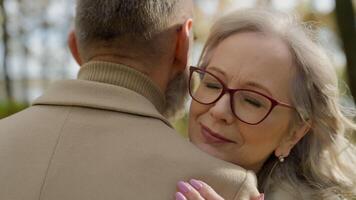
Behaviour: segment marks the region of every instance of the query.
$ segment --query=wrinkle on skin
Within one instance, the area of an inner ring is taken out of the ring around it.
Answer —
[[[289,128],[293,110],[279,106],[275,107],[268,117],[258,125],[249,125],[238,120],[233,114],[230,107],[230,99],[229,94],[225,94],[219,101],[212,105],[203,105],[198,103],[193,100],[191,106],[190,112],[189,135],[191,141],[201,149],[214,156],[223,160],[237,164],[250,170],[258,171],[266,160],[282,142],[284,137],[290,136]],[[277,100],[286,103],[291,104],[290,91],[290,84],[295,71],[295,67],[293,63],[293,57],[290,52],[288,46],[281,40],[271,35],[265,35],[260,33],[250,32],[244,32],[235,34],[225,39],[213,50],[210,61],[206,69],[218,77],[231,89],[251,89],[260,92]],[[200,123],[212,130],[217,132],[223,136],[236,142],[237,143],[215,144],[207,143],[202,136]]]
[[[270,41],[263,43],[267,46],[264,48],[258,48],[258,44],[251,49],[252,45],[243,43],[234,43],[234,39],[240,34],[236,34],[229,37],[220,44],[213,53],[212,58],[207,69],[211,66],[215,66],[219,68],[219,70],[229,75],[222,78],[230,88],[241,88],[247,82],[253,82],[266,87],[272,90],[271,92],[273,97],[281,91],[289,91],[289,85],[278,85],[279,82],[272,81],[268,78],[264,77],[265,74],[269,74],[270,71],[273,71],[276,77],[281,77],[285,76],[284,82],[289,82],[294,74],[294,67],[293,58],[287,46],[277,38],[269,38]],[[232,63],[227,60],[219,59],[224,57],[224,52],[232,52],[229,54],[234,54],[235,60],[240,61],[237,63]],[[259,33],[248,33],[262,40],[272,36],[266,36]],[[289,102],[288,93],[281,95],[281,101]],[[280,65],[285,65],[285,68],[289,68],[288,73],[279,69]],[[260,73],[251,72],[251,68],[258,69]],[[244,54],[243,51],[236,51],[237,48],[246,50]],[[251,56],[245,55],[252,51],[254,55]],[[284,60],[287,58],[288,62],[283,63],[278,61]],[[265,57],[271,57],[267,61]],[[239,33],[243,35],[247,33]],[[221,48],[225,48],[222,52]]]

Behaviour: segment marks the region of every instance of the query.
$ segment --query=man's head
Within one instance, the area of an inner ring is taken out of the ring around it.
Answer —
[[[191,20],[193,12],[192,0],[87,0],[77,0],[76,16],[75,21],[75,32],[70,33],[69,42],[70,48],[74,57],[80,65],[93,60],[109,61],[127,65],[136,69],[146,74],[166,93],[173,83],[170,81],[177,80],[177,76],[183,73],[187,65],[190,44],[192,20]]]
[[[163,50],[168,48],[167,40],[173,40],[169,34],[180,28],[192,15],[191,0],[129,0],[77,0],[75,23],[75,32],[80,54],[84,62],[94,56],[93,49],[102,48],[117,50],[131,50],[136,52],[136,54],[148,54],[150,55],[163,53]]]

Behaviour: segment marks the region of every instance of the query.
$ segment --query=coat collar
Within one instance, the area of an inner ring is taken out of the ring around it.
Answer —
[[[114,111],[155,118],[158,119],[171,126],[167,119],[163,117],[161,113],[164,106],[164,96],[151,80],[143,74],[127,67],[110,63],[96,62],[85,66],[81,69],[78,76],[79,80],[67,80],[59,81],[50,86],[43,96],[39,97],[32,105],[48,105],[71,106],[75,106]]]
[[[82,66],[78,74],[78,79],[82,80],[86,80],[104,83],[110,84],[126,88],[133,91],[138,93],[145,97],[152,102],[159,112],[162,113],[165,106],[165,97],[159,88],[149,77],[142,73],[130,67],[121,64],[99,61],[92,61]]]

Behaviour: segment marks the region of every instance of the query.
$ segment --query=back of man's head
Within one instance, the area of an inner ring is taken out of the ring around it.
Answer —
[[[162,38],[169,28],[173,28],[173,25],[184,22],[184,17],[190,15],[189,11],[185,10],[184,3],[187,0],[77,0],[76,17],[75,21],[76,25],[76,34],[80,50],[84,49],[101,47],[125,49],[125,51],[135,50],[138,53],[149,53],[154,54],[164,50],[164,42],[162,42]]]

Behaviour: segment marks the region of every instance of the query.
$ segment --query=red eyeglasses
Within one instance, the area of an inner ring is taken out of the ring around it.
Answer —
[[[189,85],[189,93],[192,98],[197,102],[204,105],[210,105],[216,103],[224,94],[229,93],[230,97],[230,103],[232,112],[239,120],[243,122],[251,125],[255,125],[260,123],[267,118],[274,108],[279,105],[285,107],[296,110],[294,107],[286,103],[281,102],[270,97],[266,95],[256,91],[248,89],[231,89],[227,87],[225,83],[213,74],[203,69],[191,66],[190,68]],[[195,76],[199,77],[199,83],[194,85],[193,80]]]

